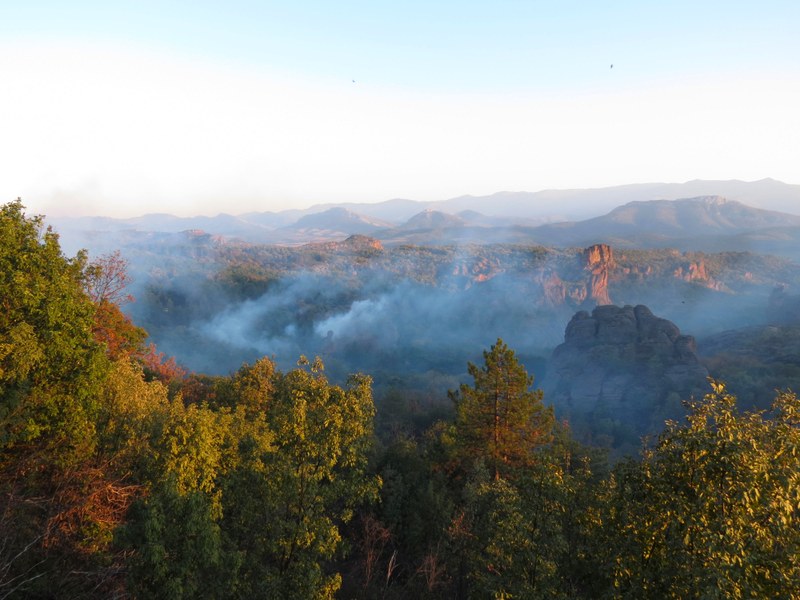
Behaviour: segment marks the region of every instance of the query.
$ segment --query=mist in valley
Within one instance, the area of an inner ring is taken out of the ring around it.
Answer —
[[[454,377],[466,376],[467,361],[478,361],[482,351],[501,336],[521,356],[538,363],[563,339],[563,329],[572,312],[570,308],[543,308],[532,284],[502,275],[465,289],[455,289],[408,280],[391,281],[380,275],[364,275],[357,283],[302,271],[272,284],[264,294],[251,299],[225,301],[221,294],[215,298],[213,314],[193,316],[174,327],[161,308],[160,322],[154,327],[147,316],[160,311],[150,303],[159,301],[155,294],[147,294],[131,307],[135,320],[148,328],[159,349],[175,356],[189,369],[212,374],[224,374],[238,369],[242,362],[252,362],[261,356],[273,357],[281,368],[291,367],[300,355],[321,356],[332,378],[342,380],[353,371],[369,373],[381,383],[436,373]],[[180,297],[188,313],[210,300],[208,295],[195,304],[197,289],[172,287],[165,296]]]
[[[643,306],[696,340],[696,353],[710,376],[725,378],[749,406],[764,407],[775,388],[800,385],[796,356],[776,350],[782,345],[793,348],[792,317],[775,301],[777,289],[790,298],[800,290],[800,269],[793,240],[800,217],[763,210],[715,195],[672,201],[634,201],[592,220],[534,229],[508,224],[465,225],[465,219],[427,209],[394,228],[386,229],[345,210],[319,208],[307,218],[295,213],[290,239],[318,240],[302,244],[257,243],[226,234],[237,220],[222,219],[219,231],[100,231],[84,234],[98,253],[119,242],[130,266],[137,301],[126,308],[135,322],[147,330],[156,346],[192,372],[224,376],[267,355],[284,371],[293,368],[300,356],[321,357],[331,380],[343,383],[352,372],[371,375],[380,419],[395,410],[398,421],[408,421],[413,406],[422,426],[453,408],[447,394],[469,380],[467,363],[480,363],[483,351],[501,337],[527,368],[554,403],[557,413],[591,429],[599,422],[613,421],[611,437],[636,447],[639,434],[656,431],[665,418],[681,417],[680,399],[704,392],[705,378],[690,385],[659,378],[659,370],[632,347],[584,350],[608,355],[573,375],[604,398],[603,386],[618,390],[619,369],[628,373],[637,389],[659,386],[658,394],[625,412],[599,407],[583,414],[554,390],[565,386],[547,375],[554,350],[565,342],[565,330],[575,314],[602,305]],[[752,251],[751,238],[781,251],[775,255]],[[635,343],[637,334],[618,332],[618,344]],[[448,208],[455,211],[474,198],[453,199]],[[357,226],[373,233],[342,233]],[[241,217],[252,226],[258,220],[256,214]],[[408,201],[401,204],[407,212],[419,207]],[[618,365],[610,357],[621,353],[626,358]],[[649,420],[632,416],[651,413]],[[755,343],[766,335],[770,343]]]
[[[684,253],[672,250],[609,250],[605,262],[591,263],[589,250],[512,245],[425,247],[420,246],[376,247],[373,240],[357,236],[344,242],[289,248],[252,247],[205,252],[194,248],[184,260],[172,255],[173,264],[145,267],[146,260],[136,261],[138,301],[129,306],[134,321],[146,328],[157,346],[192,371],[223,376],[266,355],[282,369],[291,369],[301,355],[321,358],[332,381],[344,382],[350,373],[361,372],[372,376],[378,409],[406,411],[410,405],[422,405],[434,415],[450,410],[447,392],[468,381],[467,362],[480,363],[481,353],[501,337],[516,353],[540,386],[546,377],[551,352],[564,341],[565,328],[577,310],[591,311],[597,304],[646,305],[658,317],[672,321],[682,332],[701,341],[727,331],[770,323],[770,300],[778,285],[792,291],[800,285],[800,267],[790,261],[746,253]]]

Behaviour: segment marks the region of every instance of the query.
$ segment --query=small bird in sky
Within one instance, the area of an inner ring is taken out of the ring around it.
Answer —
[[[610,66],[610,69],[613,69],[614,65],[612,63]]]

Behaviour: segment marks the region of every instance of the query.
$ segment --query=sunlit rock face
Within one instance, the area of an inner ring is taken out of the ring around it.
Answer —
[[[609,278],[616,266],[612,248],[605,244],[597,244],[587,248],[581,253],[577,255],[574,264],[565,266],[558,270],[547,267],[535,275],[535,279],[541,287],[540,303],[546,306],[555,307],[566,305],[577,308],[596,305],[603,305],[613,303],[608,290]]]
[[[615,266],[612,248],[605,244],[596,244],[583,251],[583,258],[585,262],[584,269],[590,273],[590,277],[588,289],[589,293],[589,297],[599,305],[606,305],[612,303],[608,290],[608,285],[609,275],[611,271]]]
[[[657,430],[666,418],[676,418],[681,408],[680,400],[703,393],[708,372],[698,360],[694,337],[682,334],[677,326],[668,320],[657,317],[645,306],[626,306],[602,305],[590,312],[580,311],[573,316],[566,328],[564,342],[554,350],[543,385],[547,398],[566,414],[587,419],[610,419],[636,431]]]

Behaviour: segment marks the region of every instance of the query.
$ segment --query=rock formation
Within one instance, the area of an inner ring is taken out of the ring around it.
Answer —
[[[708,274],[704,260],[699,260],[680,265],[676,267],[673,273],[674,277],[690,283],[697,283],[709,289],[720,291],[725,287]]]
[[[575,263],[559,270],[547,268],[536,275],[536,280],[542,287],[541,301],[545,306],[556,307],[566,304],[575,307],[612,304],[608,288],[609,277],[616,265],[611,247],[605,244],[597,244],[587,248],[577,256]]]
[[[377,239],[369,236],[358,234],[352,234],[343,241],[321,242],[307,245],[311,247],[327,252],[357,253],[360,252],[383,252],[384,248],[381,242]]]
[[[584,250],[583,257],[585,263],[584,269],[590,273],[591,277],[589,283],[589,298],[593,300],[599,305],[607,305],[612,303],[608,291],[608,284],[609,274],[615,265],[612,248],[605,244],[596,244]]]
[[[694,337],[681,334],[678,328],[668,320],[656,317],[645,305],[623,307],[607,305],[596,307],[591,314],[583,310],[574,315],[566,328],[564,343],[554,349],[543,385],[546,396],[564,415],[578,423],[592,421],[595,429],[597,419],[609,420],[614,445],[618,445],[625,436],[634,438],[645,433],[660,430],[664,419],[678,417],[681,409],[680,400],[705,392],[706,368],[699,363]]]
[[[504,272],[504,270],[497,259],[490,259],[486,257],[481,257],[474,259],[465,257],[456,261],[452,269],[452,276],[465,279],[464,289],[470,287],[472,284],[485,282]]]

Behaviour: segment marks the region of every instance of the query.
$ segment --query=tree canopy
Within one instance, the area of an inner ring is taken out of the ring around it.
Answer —
[[[735,598],[800,597],[800,402],[794,393],[779,392],[770,415],[759,411],[738,414],[735,397],[729,394],[722,383],[712,382],[712,390],[702,401],[691,403],[686,423],[669,422],[654,448],[646,450],[641,461],[621,464],[611,481],[609,529],[617,538],[608,546],[617,550],[613,559],[615,587],[625,596],[643,598],[684,598],[693,596]]]
[[[57,236],[44,226],[41,217],[27,217],[19,200],[0,210],[0,541],[0,596],[50,597],[55,589],[65,597],[110,597],[131,593],[140,598],[250,597],[332,597],[342,578],[330,564],[344,544],[341,531],[357,507],[375,497],[380,480],[367,472],[367,455],[372,442],[373,402],[369,377],[355,375],[342,387],[327,382],[321,361],[302,361],[297,369],[282,374],[268,358],[197,389],[190,403],[177,390],[147,376],[164,362],[143,344],[145,334],[118,310],[126,278],[120,257],[88,263],[83,253],[71,260],[62,256]]]
[[[469,363],[468,371],[474,380],[473,385],[462,384],[459,393],[453,395],[456,405],[456,442],[463,457],[468,460],[483,459],[496,480],[502,475],[508,476],[513,469],[534,463],[535,451],[549,441],[554,421],[553,411],[543,405],[543,393],[539,390],[531,390],[533,378],[517,360],[514,352],[499,338],[489,351],[484,351],[484,366]]]

